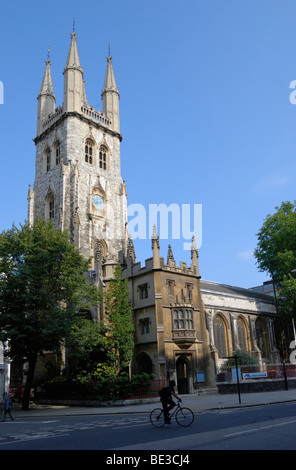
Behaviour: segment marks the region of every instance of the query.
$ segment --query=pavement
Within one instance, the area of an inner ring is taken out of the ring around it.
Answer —
[[[275,391],[241,393],[229,394],[197,394],[181,395],[183,406],[187,406],[195,412],[204,412],[214,410],[230,409],[237,408],[269,405],[296,401],[296,389]],[[20,405],[14,404],[13,409],[13,414],[16,419],[27,417],[45,417],[49,418],[61,416],[104,415],[117,414],[150,413],[156,406],[161,406],[159,398],[148,398],[139,400],[129,400],[108,406],[83,406],[61,405],[49,405],[30,403],[30,409],[26,411],[22,410]]]

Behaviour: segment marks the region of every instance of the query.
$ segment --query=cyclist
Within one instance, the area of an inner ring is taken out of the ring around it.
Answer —
[[[165,423],[171,424],[170,418],[169,411],[175,407],[176,405],[172,398],[172,395],[181,402],[182,401],[179,396],[175,393],[174,388],[176,384],[174,380],[170,380],[169,385],[169,386],[162,388],[160,392],[159,392],[164,414]]]

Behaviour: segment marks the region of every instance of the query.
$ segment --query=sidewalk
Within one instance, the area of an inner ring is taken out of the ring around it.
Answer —
[[[195,412],[199,412],[231,408],[246,407],[296,401],[296,389],[287,390],[252,393],[240,393],[240,404],[238,394],[220,394],[198,395],[194,394],[186,395],[182,395],[182,405],[190,408]],[[151,410],[158,406],[161,406],[159,398],[135,400],[131,402],[125,399],[125,404],[108,406],[77,406],[55,405],[42,405],[30,404],[30,409],[26,411],[21,410],[20,406],[16,405],[13,406],[13,413],[16,419],[27,417],[48,417],[90,415],[122,414],[141,413],[145,413],[149,414]]]

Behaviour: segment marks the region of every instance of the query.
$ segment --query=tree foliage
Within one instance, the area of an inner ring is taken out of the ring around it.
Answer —
[[[281,284],[285,276],[288,276],[296,267],[296,200],[294,203],[288,202],[283,202],[280,207],[276,207],[276,213],[267,216],[262,226],[257,235],[258,240],[257,247],[254,253],[259,269],[268,273],[272,278],[276,285]]]
[[[76,380],[83,382],[87,381],[91,381],[94,373],[97,369],[99,363],[107,361],[110,348],[109,342],[106,334],[107,328],[103,323],[95,321],[91,319],[79,318],[72,326],[71,333],[67,343],[68,349],[68,356],[70,376]]]
[[[111,344],[111,353],[110,360],[116,364],[116,368],[118,372],[122,371],[130,364],[132,357],[134,345],[134,323],[132,309],[129,303],[128,298],[127,280],[122,280],[121,275],[122,271],[120,266],[118,264],[115,270],[115,277],[109,283],[105,298],[106,316],[107,324],[109,328],[108,337]]]
[[[0,341],[8,341],[10,357],[25,361],[29,365],[23,403],[23,408],[28,409],[30,389],[32,385],[37,357],[47,350],[58,351],[64,340],[69,334],[73,318],[82,306],[86,308],[91,305],[96,305],[98,298],[98,290],[88,282],[86,274],[89,268],[89,262],[81,256],[70,241],[68,233],[56,229],[53,224],[40,219],[32,226],[27,224],[18,228],[14,226],[0,235]]]
[[[276,291],[278,311],[284,317],[289,317],[296,314],[296,201],[292,202],[283,202],[280,207],[276,207],[276,212],[266,217],[262,227],[257,235],[258,239],[257,247],[254,253],[259,269],[268,273],[273,280]]]

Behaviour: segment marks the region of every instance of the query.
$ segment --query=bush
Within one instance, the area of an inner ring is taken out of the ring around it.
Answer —
[[[154,376],[151,374],[147,374],[135,375],[130,379],[127,373],[122,373],[117,376],[112,375],[107,378],[100,374],[96,375],[100,377],[100,381],[96,383],[94,387],[95,391],[96,397],[101,400],[115,400],[128,398],[130,396],[135,394],[140,395],[144,395],[149,389],[153,381]]]
[[[125,399],[133,395],[142,396],[146,394],[153,383],[154,375],[145,373],[133,376],[131,379],[127,373],[123,373],[116,375],[114,367],[104,364],[99,364],[97,370],[94,375],[92,380],[74,380],[62,377],[57,377],[47,382],[42,385],[42,398],[53,399],[96,399],[104,401],[109,400],[114,400]]]
[[[57,377],[43,384],[41,388],[42,390],[41,394],[42,398],[51,399],[84,399],[92,398],[91,397],[93,393],[93,388],[91,383],[82,383],[74,382],[73,380],[61,377]]]
[[[258,364],[256,360],[249,354],[245,351],[239,350],[233,352],[233,356],[237,355],[237,365],[240,367],[257,366]],[[224,370],[232,368],[236,366],[235,357],[227,359],[222,365],[221,364],[220,370]]]

